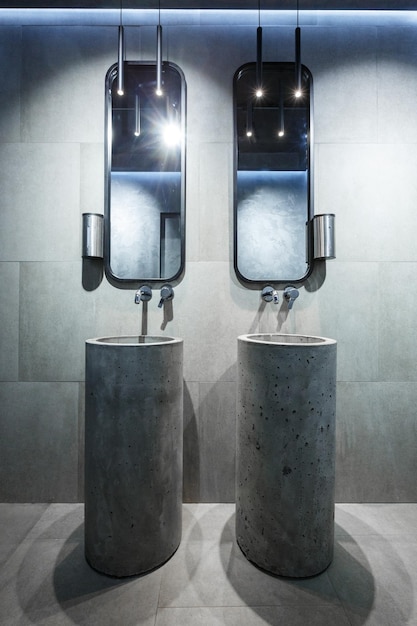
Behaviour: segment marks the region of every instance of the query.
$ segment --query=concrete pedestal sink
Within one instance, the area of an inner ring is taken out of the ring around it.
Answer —
[[[332,560],[334,535],[334,484],[336,373],[336,342],[326,337],[277,334],[244,335],[238,338],[238,394],[236,532],[238,544],[247,558],[258,566],[275,574],[290,577],[306,577],[315,575],[325,570]]]
[[[181,542],[182,477],[183,343],[181,339],[169,337],[123,336],[91,339],[86,341],[85,493],[85,552],[88,563],[100,572],[119,577],[145,573],[157,567],[170,558]]]

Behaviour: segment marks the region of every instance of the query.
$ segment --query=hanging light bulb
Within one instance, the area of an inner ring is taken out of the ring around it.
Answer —
[[[297,0],[297,25],[295,31],[295,86],[295,98],[301,98],[302,94],[301,57],[301,30],[299,26],[299,0]]]
[[[263,96],[262,77],[262,28],[260,25],[260,0],[258,0],[258,17],[257,40],[257,50],[256,73],[256,88],[255,95],[259,98]]]
[[[120,9],[120,23],[118,31],[118,63],[117,74],[118,78],[117,87],[117,91],[118,95],[124,95],[124,57],[125,53],[124,32],[124,28],[122,24],[122,0],[121,0]]]
[[[285,133],[284,118],[284,104],[283,91],[281,83],[279,85],[279,126],[278,135],[279,137],[283,137]]]
[[[134,135],[139,138],[141,131],[140,108],[140,98],[138,94],[135,94],[135,128]]]
[[[253,136],[253,107],[252,102],[250,99],[247,104],[247,108],[246,127],[246,136],[249,138]]]
[[[160,23],[160,1],[159,3],[159,10],[158,8],[159,13],[157,31],[157,41],[156,64],[156,95],[161,96],[163,92],[162,89],[162,27]]]

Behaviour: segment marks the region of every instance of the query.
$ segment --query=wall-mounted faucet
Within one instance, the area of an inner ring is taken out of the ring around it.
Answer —
[[[152,292],[151,288],[147,285],[143,285],[136,291],[135,295],[135,299],[134,300],[135,304],[140,304],[141,301],[145,302],[149,301],[152,297]]]
[[[288,309],[292,309],[295,300],[299,295],[299,290],[294,287],[290,285],[284,289],[284,298],[287,300],[288,304]]]
[[[266,302],[272,302],[272,300],[274,304],[278,304],[279,302],[279,295],[277,290],[272,287],[273,286],[268,285],[263,288],[261,294],[262,299]]]
[[[160,308],[162,308],[165,303],[166,302],[173,299],[174,295],[174,291],[171,285],[170,284],[166,284],[162,286],[160,293],[160,300],[158,306]]]

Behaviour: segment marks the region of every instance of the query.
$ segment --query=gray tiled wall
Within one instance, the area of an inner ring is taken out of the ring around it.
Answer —
[[[417,433],[417,360],[414,347],[417,298],[417,217],[416,152],[417,26],[404,15],[392,21],[359,22],[345,16],[314,18],[302,28],[303,61],[313,72],[315,97],[315,211],[337,213],[337,259],[319,267],[313,279],[301,289],[293,310],[261,304],[259,292],[242,288],[234,276],[232,259],[233,151],[232,77],[238,66],[255,58],[255,26],[201,25],[196,17],[164,28],[165,53],[183,69],[187,83],[187,264],[184,278],[174,291],[173,318],[164,329],[156,293],[148,308],[148,331],[184,337],[185,418],[184,425],[184,499],[190,501],[234,501],[236,336],[249,332],[282,331],[327,335],[338,340],[337,501],[417,501]],[[84,340],[93,336],[137,333],[141,326],[141,311],[133,303],[133,291],[114,289],[104,278],[96,289],[87,288],[81,258],[81,213],[103,210],[104,76],[116,59],[117,27],[93,25],[24,25],[0,25],[0,241],[0,501],[78,501],[84,496],[82,475]],[[293,26],[265,27],[265,60],[293,60]],[[154,59],[155,28],[145,26],[127,29],[128,58]]]

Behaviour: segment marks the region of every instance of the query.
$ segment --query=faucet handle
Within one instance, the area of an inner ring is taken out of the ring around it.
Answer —
[[[135,296],[135,303],[138,304],[142,301],[145,302],[149,301],[152,297],[152,288],[147,285],[143,285],[136,291]]]
[[[162,308],[163,304],[167,301],[172,300],[174,296],[174,290],[170,284],[166,284],[164,285],[163,285],[160,292],[160,297],[161,295],[160,301],[158,305],[159,308]]]
[[[293,286],[289,285],[284,290],[284,296],[288,303],[288,309],[292,309],[295,300],[299,295],[299,290],[297,289]]]

